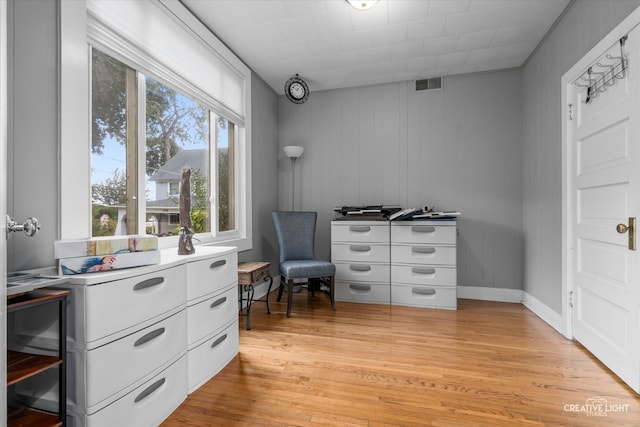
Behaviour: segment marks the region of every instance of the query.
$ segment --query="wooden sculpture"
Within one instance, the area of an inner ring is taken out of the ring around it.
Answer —
[[[190,168],[184,168],[182,172],[180,192],[180,226],[178,250],[178,255],[187,255],[195,253],[195,249],[192,242],[194,232],[191,219],[191,203],[190,180],[191,172]]]

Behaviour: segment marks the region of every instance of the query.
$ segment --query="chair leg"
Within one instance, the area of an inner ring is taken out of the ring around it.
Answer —
[[[292,301],[293,293],[293,286],[294,282],[293,279],[288,279],[287,284],[288,288],[287,305],[287,312],[286,316],[290,318],[291,312]]]
[[[268,289],[265,299],[266,306],[267,310],[267,313],[270,314],[269,302],[269,298],[271,290],[273,283],[273,277],[271,276],[268,277],[269,282]]]
[[[279,302],[281,301],[281,297],[284,289],[284,282],[283,284],[284,277],[282,276],[280,276],[280,284],[277,298],[277,302]]]
[[[336,311],[335,298],[335,292],[334,294],[335,287],[335,283],[334,276],[330,276],[329,280],[330,296],[331,304],[333,312],[334,311]]]

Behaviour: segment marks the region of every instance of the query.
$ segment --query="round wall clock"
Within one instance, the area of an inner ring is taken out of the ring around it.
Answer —
[[[285,84],[285,94],[290,101],[297,104],[301,104],[307,101],[309,97],[309,89],[305,81],[298,77],[297,73],[296,76],[289,79],[287,81]]]

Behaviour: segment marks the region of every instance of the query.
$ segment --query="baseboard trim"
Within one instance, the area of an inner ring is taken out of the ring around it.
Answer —
[[[563,317],[536,298],[523,291],[523,305],[541,319],[552,327],[561,334],[566,337]]]
[[[502,302],[519,303],[523,302],[523,290],[500,288],[478,287],[470,286],[457,286],[457,298],[493,301]]]

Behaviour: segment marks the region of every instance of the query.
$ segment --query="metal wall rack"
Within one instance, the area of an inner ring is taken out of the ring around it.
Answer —
[[[583,102],[588,103],[606,91],[609,87],[614,85],[618,79],[625,79],[628,68],[628,53],[625,52],[625,44],[627,37],[626,35],[619,39],[620,55],[616,56],[608,53],[601,58],[594,64],[589,67],[574,83],[576,86],[586,88],[586,96]]]

